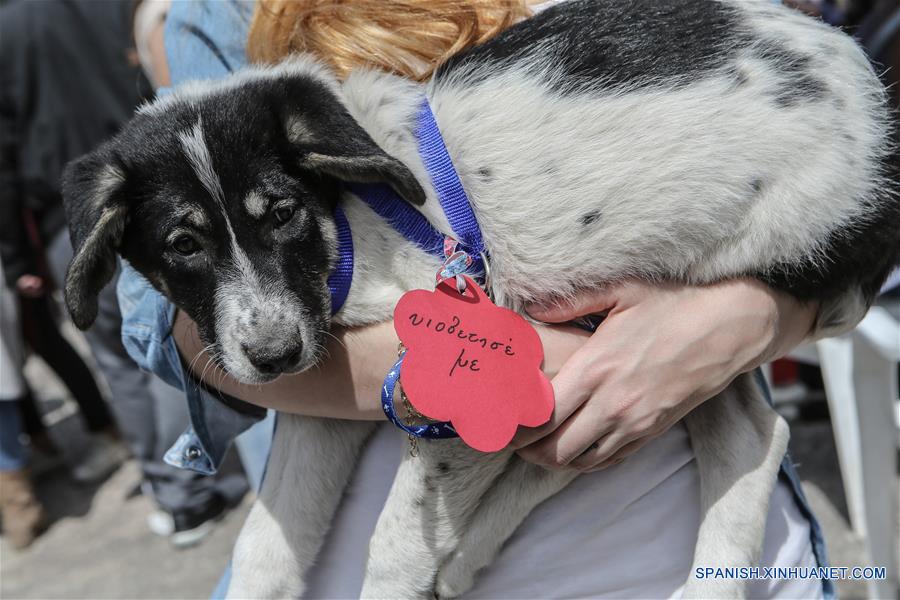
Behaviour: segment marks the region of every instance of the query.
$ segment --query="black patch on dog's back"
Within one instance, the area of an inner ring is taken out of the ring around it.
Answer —
[[[790,108],[804,102],[820,101],[828,95],[829,91],[827,84],[821,80],[813,76],[811,68],[813,59],[810,55],[790,51],[785,45],[776,40],[764,40],[757,45],[754,54],[759,58],[768,62],[774,70],[781,76],[782,80],[773,93],[773,98],[776,105],[782,108]]]
[[[803,75],[793,80],[785,80],[777,89],[774,95],[774,100],[777,105],[782,108],[789,108],[798,105],[803,102],[812,102],[821,100],[828,94],[828,88],[826,84],[820,80],[808,75]]]
[[[500,67],[512,63],[539,66],[553,65],[565,75],[557,81],[568,88],[616,87],[630,85],[664,84],[669,86],[688,84],[699,76],[726,66],[732,60],[735,50],[748,44],[750,38],[739,28],[739,10],[719,2],[691,0],[633,0],[572,0],[544,10],[532,18],[518,24],[484,44],[454,56],[438,69],[434,79],[441,81],[463,70],[478,69],[476,76],[488,77]]]

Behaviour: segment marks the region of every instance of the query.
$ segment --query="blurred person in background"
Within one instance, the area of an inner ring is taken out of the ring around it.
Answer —
[[[15,0],[0,7],[0,225],[0,255],[6,267],[6,281],[23,295],[40,295],[63,280],[72,255],[59,189],[61,172],[67,162],[93,149],[129,118],[148,86],[134,56],[132,31],[135,3],[115,0],[50,0],[39,2]],[[110,390],[112,412],[133,455],[141,461],[144,481],[141,487],[160,507],[148,520],[152,532],[169,537],[176,546],[197,542],[208,533],[214,520],[246,492],[246,483],[232,479],[220,482],[174,469],[161,461],[164,450],[176,440],[188,419],[181,396],[157,378],[140,370],[128,356],[121,342],[121,316],[113,285],[100,296],[98,320],[85,337]],[[39,271],[40,258],[28,241],[21,215],[33,214],[41,246],[45,249],[47,273]]]
[[[45,517],[43,508],[35,496],[27,467],[28,451],[23,442],[23,425],[19,403],[29,393],[20,368],[24,354],[19,330],[17,298],[13,292],[0,282],[0,513],[2,517],[3,531],[13,549],[21,549],[30,545],[45,524]],[[0,263],[0,276],[4,271]]]
[[[128,456],[106,402],[90,369],[82,358],[60,331],[56,308],[43,282],[51,280],[47,276],[27,275],[17,280],[15,288],[7,280],[5,293],[14,293],[11,302],[18,303],[18,320],[9,320],[3,337],[16,339],[15,343],[37,354],[58,376],[78,405],[85,428],[92,436],[92,443],[87,452],[72,469],[71,474],[76,481],[86,483],[100,481],[112,473]],[[21,374],[25,361],[20,359],[17,363],[3,365],[4,372],[16,370],[24,388],[19,404],[24,430],[30,439],[31,446],[48,456],[59,456],[59,450],[50,437],[28,383]],[[37,282],[20,284],[23,278],[33,278]]]
[[[41,237],[32,212],[28,207],[16,207],[12,202],[3,205],[3,213],[9,224],[3,231],[14,235],[0,237],[0,246],[13,261],[13,270],[7,269],[4,275],[4,283],[16,296],[18,320],[10,322],[4,335],[8,338],[20,338],[17,342],[20,346],[23,338],[26,348],[39,355],[61,380],[78,405],[85,428],[92,436],[92,445],[70,472],[75,480],[84,483],[99,481],[111,474],[127,457],[128,453],[121,441],[116,425],[92,372],[83,359],[61,333],[57,307],[52,303],[52,281],[42,247]],[[58,456],[59,450],[49,436],[27,381],[19,374],[24,390],[17,404],[22,415],[24,431],[30,439],[31,446],[47,455]],[[24,359],[15,364],[4,365],[4,369],[21,370],[24,366]],[[23,269],[30,271],[16,278],[15,273]],[[15,214],[14,208],[21,208],[21,214]]]

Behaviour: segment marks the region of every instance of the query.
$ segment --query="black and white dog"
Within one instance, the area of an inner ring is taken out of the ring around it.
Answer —
[[[481,226],[490,258],[492,294],[498,303],[515,309],[629,277],[700,284],[749,275],[801,298],[822,301],[821,323],[836,327],[861,317],[897,253],[900,203],[890,192],[888,115],[882,87],[859,47],[842,32],[763,0],[582,1],[565,2],[448,61],[425,86],[377,72],[354,72],[343,84],[310,57],[297,57],[272,68],[250,68],[221,82],[188,84],[143,109],[119,135],[66,171],[65,197],[76,253],[66,281],[66,300],[75,323],[86,328],[96,316],[96,296],[112,275],[117,251],[198,324],[201,336],[220,365],[241,381],[260,383],[317,364],[331,322],[354,325],[389,319],[399,296],[411,288],[430,288],[440,260],[408,242],[342,186],[342,182],[387,182],[445,232],[450,232],[412,135],[420,99],[427,96]],[[420,457],[404,459],[370,545],[364,597],[461,595],[533,508],[571,482],[576,472],[551,472],[524,462],[508,451],[482,455],[453,440],[423,444]],[[303,592],[305,571],[313,563],[371,424],[281,415],[263,490],[235,548],[232,597],[295,596]],[[701,476],[702,518],[694,564],[743,567],[758,564],[768,503],[788,438],[787,426],[767,406],[746,374],[686,418]],[[327,282],[338,253],[333,209],[340,202],[354,232],[356,269],[348,300],[332,320]],[[690,580],[685,596],[728,597],[744,593],[741,581]]]

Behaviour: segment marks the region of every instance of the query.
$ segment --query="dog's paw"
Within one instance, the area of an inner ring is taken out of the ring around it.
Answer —
[[[441,600],[449,600],[460,596],[470,590],[474,584],[477,569],[473,567],[462,553],[454,551],[437,573],[435,585],[435,596]]]

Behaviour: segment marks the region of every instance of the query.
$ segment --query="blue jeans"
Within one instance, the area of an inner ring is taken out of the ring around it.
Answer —
[[[20,438],[23,432],[23,425],[18,401],[11,401],[5,400],[0,402],[0,471],[14,471],[23,469],[27,465],[28,451]]]

